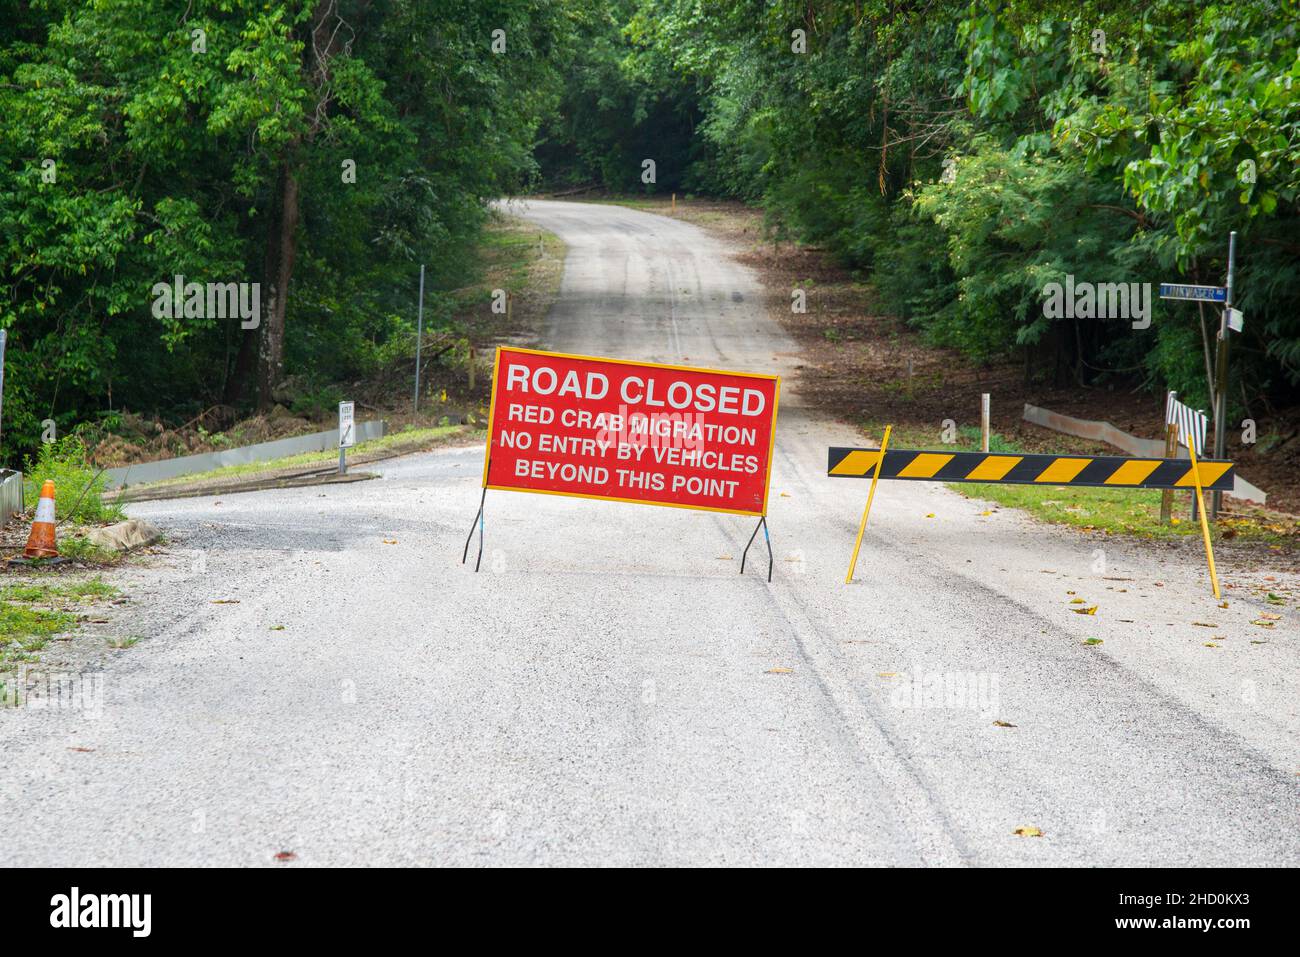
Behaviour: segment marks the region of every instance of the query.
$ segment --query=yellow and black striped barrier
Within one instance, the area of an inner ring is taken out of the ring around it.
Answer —
[[[1196,484],[1191,461],[1179,459],[1139,458],[1124,456],[1071,456],[1040,454],[887,450],[879,479],[1038,485],[1166,489],[1194,489]],[[828,476],[872,479],[882,453],[878,450],[831,447],[828,456]],[[1199,459],[1200,480],[1204,490],[1233,491],[1234,467],[1231,461]]]

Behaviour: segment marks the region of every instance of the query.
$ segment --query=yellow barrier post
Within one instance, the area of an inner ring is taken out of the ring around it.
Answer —
[[[1221,599],[1221,595],[1213,555],[1210,535],[1203,498],[1203,494],[1196,454],[1191,436],[1189,435],[1186,442],[1190,456],[1198,506],[1200,521],[1214,595],[1215,599]]]
[[[1171,423],[1166,426],[1165,458],[1170,459],[1176,458],[1178,442],[1177,435],[1177,426]],[[1171,525],[1173,494],[1172,488],[1162,491],[1160,521],[1162,525]]]
[[[876,488],[882,468],[892,428],[890,424],[885,430],[880,449],[880,456],[873,475],[868,497],[865,507],[852,554],[850,565],[845,581],[846,585],[852,582],[860,549]]]

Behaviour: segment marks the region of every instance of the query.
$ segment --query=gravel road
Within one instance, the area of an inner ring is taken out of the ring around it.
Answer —
[[[1269,629],[1250,623],[1271,609],[1246,596],[1252,573],[1225,567],[1230,607],[1217,606],[1195,550],[1131,545],[1044,526],[927,483],[881,483],[854,585],[842,583],[867,483],[825,478],[826,446],[861,443],[851,430],[818,417],[792,386],[798,350],[766,314],[759,284],[718,242],[691,225],[620,207],[534,201],[513,211],[558,234],[570,247],[560,296],[543,338],[561,351],[785,374],[770,507],[776,574],[765,582],[765,552],[742,578],[737,568],[753,523],[742,517],[513,493],[488,493],[483,572],[459,564],[478,497],[483,448],[460,448],[377,463],[380,481],[132,505],[128,512],[168,528],[170,555],[117,574],[131,598],[107,628],[142,637],[133,647],[84,659],[104,692],[98,707],[0,710],[0,865],[270,865],[281,851],[302,865],[486,864],[1293,865],[1299,863],[1300,682],[1293,614]],[[1073,614],[1072,596],[1099,606],[1095,616]]]

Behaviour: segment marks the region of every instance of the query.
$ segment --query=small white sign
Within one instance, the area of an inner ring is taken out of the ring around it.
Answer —
[[[1176,399],[1176,393],[1170,392],[1167,397],[1166,416],[1166,423],[1176,426],[1178,440],[1180,444],[1186,447],[1192,442],[1198,456],[1203,456],[1208,427],[1208,417],[1204,414],[1192,409]]]
[[[339,434],[339,448],[350,448],[356,444],[354,424],[354,401],[339,402],[338,418],[339,424],[338,428]]]
[[[1230,307],[1228,309],[1227,322],[1228,328],[1232,331],[1240,333],[1243,329],[1244,325],[1244,314],[1239,310]]]

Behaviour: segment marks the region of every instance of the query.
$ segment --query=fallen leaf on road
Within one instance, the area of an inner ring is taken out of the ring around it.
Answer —
[[[768,668],[765,673],[772,674],[787,674],[792,673],[792,669],[783,667]]]
[[[274,857],[276,861],[289,861],[296,860],[296,856],[295,852],[285,851],[277,852]]]
[[[928,513],[925,517],[929,518],[933,518],[935,517],[935,513]]]
[[[883,678],[889,678],[896,677],[897,673],[890,672],[886,673],[882,672],[877,674],[878,677]]]
[[[781,492],[779,497],[792,497],[788,494],[790,493]]]
[[[1205,647],[1214,648],[1221,647],[1217,644],[1212,642],[1208,642],[1204,644]]]
[[[1099,607],[1095,605],[1087,608],[1074,608],[1070,609],[1073,613],[1084,615],[1095,615],[1098,608]]]
[[[271,626],[269,630],[274,631],[281,631],[285,630],[285,626],[281,624],[277,625]]]
[[[1195,626],[1214,628],[1220,627],[1217,624],[1204,622],[1199,622],[1195,621],[1191,623]]]
[[[722,555],[716,557],[716,560],[734,560],[732,555]]]
[[[993,725],[997,727],[1008,728],[1016,728],[1017,726],[1011,723],[1000,720],[994,720]]]
[[[986,510],[979,513],[980,516],[987,516],[992,514],[992,511],[988,510]]]
[[[1075,598],[1071,600],[1070,604],[1083,604],[1085,599],[1080,598]]]
[[[96,750],[93,748],[75,746],[77,747],[70,747],[67,749],[75,752],[90,753]]]
[[[1260,617],[1265,620],[1276,621],[1281,620],[1281,616],[1279,615],[1268,613],[1263,613]]]
[[[232,599],[223,599],[219,600],[214,600],[210,602],[213,604],[236,604],[240,603],[240,600]]]
[[[1083,641],[1083,645],[1093,646],[1102,644],[1105,642],[1101,639],[1093,638],[1088,638]]]
[[[398,544],[398,540],[390,540],[387,539],[383,540],[383,544],[393,545]]]
[[[1042,830],[1033,826],[1022,826],[1013,831],[1013,835],[1024,837],[1040,837],[1044,836]]]
[[[1279,605],[1284,604],[1284,599],[1276,594],[1269,592],[1266,597],[1266,601],[1271,604],[1275,604]]]

